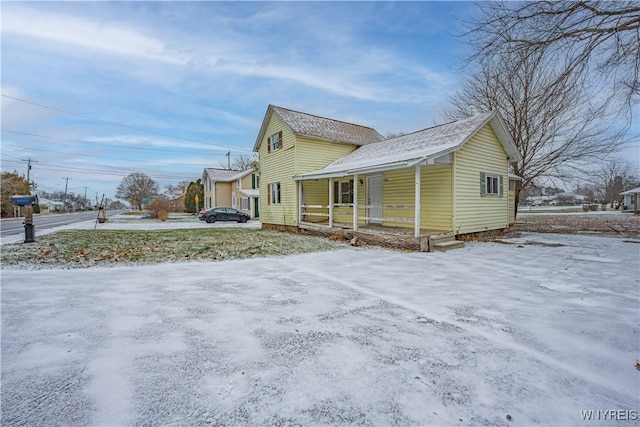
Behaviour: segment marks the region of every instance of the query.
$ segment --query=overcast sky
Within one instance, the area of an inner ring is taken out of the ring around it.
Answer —
[[[268,104],[375,127],[383,135],[389,132],[410,132],[442,122],[442,112],[462,78],[459,66],[467,48],[459,35],[463,19],[475,13],[476,7],[466,2],[323,2],[319,3],[261,2],[89,2],[23,3],[2,2],[2,170],[26,173],[26,159],[36,160],[30,174],[41,191],[63,190],[68,176],[70,192],[112,196],[123,177],[134,171],[147,173],[162,185],[200,178],[204,167],[219,167],[229,149],[233,155],[250,154]]]

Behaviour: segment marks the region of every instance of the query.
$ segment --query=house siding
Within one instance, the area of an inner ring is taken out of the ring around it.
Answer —
[[[421,170],[421,207],[420,212],[422,229],[445,231],[452,231],[452,212],[451,201],[452,179],[452,169],[451,165],[424,166]],[[414,182],[415,176],[415,168],[383,173],[383,205],[415,205],[415,197]],[[412,207],[408,209],[383,209],[383,217],[403,218],[410,221],[402,222],[384,222],[383,225],[407,228],[413,228],[415,211]]]
[[[310,138],[302,136],[297,136],[296,170],[296,174],[300,174],[320,169],[340,158],[353,151],[358,147],[349,144],[329,142]]]
[[[258,149],[260,166],[260,213],[261,221],[266,224],[291,225],[297,225],[297,183],[292,179],[295,174],[295,151],[296,139],[293,133],[278,115],[274,113],[270,117],[267,127]],[[273,134],[280,131],[283,133],[282,148],[274,152],[268,153],[268,138]],[[269,203],[269,184],[280,182],[281,203],[277,205]]]
[[[415,187],[414,183],[415,169],[404,169],[402,170],[387,172],[382,174],[382,199],[383,205],[414,205],[415,199]],[[388,209],[383,208],[381,216],[408,220],[412,222],[387,222],[383,221],[383,226],[396,227],[408,227],[410,228],[414,226],[413,222],[415,214],[415,208],[401,209]]]
[[[297,187],[298,183],[292,178],[298,174],[319,169],[354,150],[356,146],[338,143],[333,143],[302,136],[295,136],[277,114],[272,114],[259,147],[259,152],[261,169],[260,188],[261,222],[268,224],[294,226],[298,225],[299,204]],[[328,202],[328,187],[323,191],[320,186],[309,185],[305,195],[305,203],[326,206]],[[275,152],[269,153],[267,149],[268,137],[279,131],[283,131],[283,147]],[[269,203],[269,184],[280,182],[281,200],[280,205],[273,205]],[[306,221],[314,221],[327,220],[327,217],[309,216]]]
[[[237,199],[237,210],[243,212],[247,214],[251,217],[254,217],[253,205],[250,197],[239,191],[242,189],[252,189],[252,177],[253,173],[249,173],[249,174],[241,178],[240,186],[237,185],[237,180],[232,183]],[[248,199],[249,199],[248,205],[248,209],[242,209],[242,199]]]
[[[454,166],[455,180],[454,193],[455,213],[454,232],[461,234],[479,232],[488,230],[506,228],[509,222],[508,215],[508,167],[507,156],[490,125],[485,125],[459,150],[454,153]],[[481,196],[480,173],[502,176],[502,197],[491,195]]]
[[[227,182],[214,182],[215,194],[215,207],[232,207],[232,194],[231,183]]]
[[[329,197],[328,180],[312,180],[310,181],[303,181],[303,190],[304,204],[306,205],[323,206],[329,206]],[[307,222],[328,222],[328,216],[312,215],[307,215],[303,220]],[[309,213],[328,214],[328,208],[308,208],[304,211]]]
[[[422,168],[421,173],[421,228],[430,230],[445,231],[449,231],[453,230],[452,216],[452,202],[451,204],[453,183],[452,178],[453,165],[436,165]]]
[[[320,169],[349,153],[355,150],[356,146],[349,144],[329,142],[302,136],[297,137],[296,157],[297,161],[296,166],[296,173],[299,174]],[[328,206],[329,202],[333,203],[333,200],[329,201],[328,180],[319,180],[318,182],[323,184],[310,187],[310,191],[315,191],[317,195],[310,196],[319,203],[311,203],[307,200],[305,192],[305,204],[314,204]],[[352,208],[348,207],[335,207],[334,212],[333,221],[340,223],[352,223]],[[310,222],[328,221],[328,217],[310,216],[306,220]],[[353,177],[346,177],[344,178],[336,179],[336,182],[350,179]],[[328,208],[323,210],[324,213],[328,213]],[[315,211],[322,211],[317,209]]]
[[[211,181],[206,172],[203,176],[204,192],[204,199],[203,203],[204,205],[204,209],[208,209],[212,208],[213,200],[213,192],[211,189],[211,185],[212,187]]]

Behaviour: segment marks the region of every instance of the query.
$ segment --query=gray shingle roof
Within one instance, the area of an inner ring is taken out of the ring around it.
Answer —
[[[223,169],[215,168],[205,168],[206,173],[212,181],[232,182],[249,174],[255,171],[255,169],[249,169],[244,171]]]
[[[383,138],[375,129],[360,125],[322,117],[275,106],[270,106],[292,130],[296,134],[319,138],[321,139],[357,145],[362,145],[382,140]]]
[[[206,173],[212,181],[232,181],[234,177],[242,171],[234,170],[223,169],[213,168],[205,168]]]
[[[436,157],[457,150],[487,122],[494,120],[501,124],[503,123],[496,112],[488,112],[465,119],[429,128],[394,138],[364,145],[320,170],[307,173],[301,176],[308,177],[353,171],[411,161],[429,157]],[[512,159],[517,159],[518,155],[512,142],[508,136],[509,141],[501,141],[505,149]]]

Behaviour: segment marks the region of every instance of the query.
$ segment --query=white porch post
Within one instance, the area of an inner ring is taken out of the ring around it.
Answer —
[[[415,165],[415,215],[414,221],[415,221],[414,229],[415,237],[418,238],[420,237],[421,207],[421,173],[421,169],[419,165]]]
[[[358,175],[354,173],[353,180],[354,184],[353,185],[353,231],[357,231],[358,223],[358,210],[357,206],[358,196]]]
[[[302,188],[302,180],[298,180],[298,193],[299,201],[298,223],[299,225],[302,221],[302,205],[303,201]]]
[[[329,228],[333,228],[333,211],[334,189],[334,182],[333,178],[329,178],[329,198],[328,202],[329,210]]]

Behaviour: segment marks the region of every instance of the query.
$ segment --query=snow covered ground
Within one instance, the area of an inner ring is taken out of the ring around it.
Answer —
[[[229,221],[221,221],[210,224],[193,217],[180,217],[173,220],[165,221],[160,221],[153,219],[142,219],[138,216],[115,215],[107,220],[105,223],[98,223],[94,220],[84,221],[68,225],[41,230],[36,225],[35,229],[36,239],[40,236],[66,230],[93,230],[94,228],[100,230],[163,230],[203,228],[261,228],[261,222],[252,220],[246,223],[240,223]],[[2,237],[0,244],[6,244],[20,242],[24,240],[24,233],[14,235]]]
[[[583,421],[581,411],[616,410],[616,418],[633,418],[640,405],[640,371],[636,370],[640,349],[640,243],[593,236],[527,234],[509,244],[467,242],[466,248],[442,253],[409,253],[370,248],[349,248],[323,253],[233,261],[69,270],[2,270],[2,425],[112,425],[466,425],[637,425],[637,421]]]

